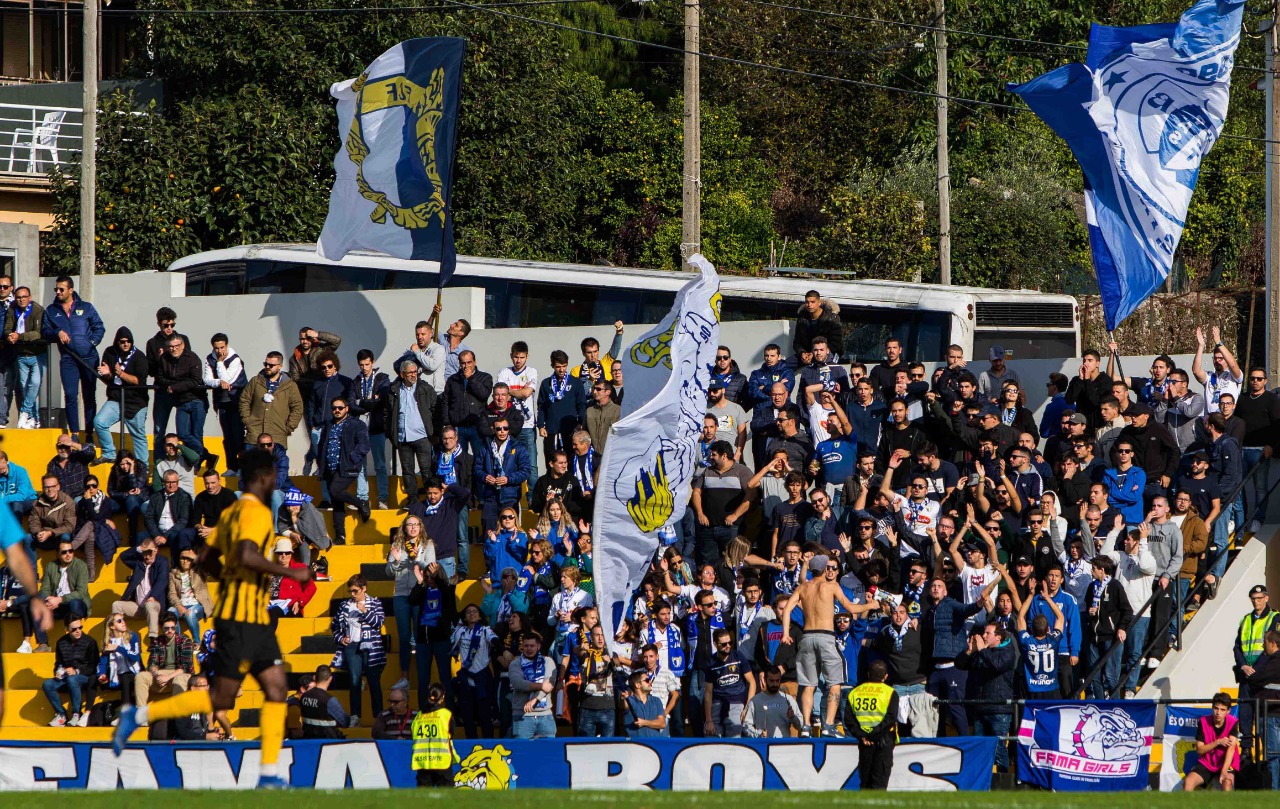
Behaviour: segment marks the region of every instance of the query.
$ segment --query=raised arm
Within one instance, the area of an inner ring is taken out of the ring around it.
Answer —
[[[1243,372],[1236,359],[1231,351],[1222,340],[1219,327],[1215,326],[1212,329],[1212,335],[1215,342],[1215,347],[1221,350],[1223,354],[1230,372],[1235,380],[1243,380]]]
[[[1192,376],[1202,385],[1206,385],[1208,376],[1203,369],[1202,361],[1205,348],[1205,337],[1203,327],[1197,325],[1196,332],[1196,336],[1197,348],[1193,360],[1191,368]]]

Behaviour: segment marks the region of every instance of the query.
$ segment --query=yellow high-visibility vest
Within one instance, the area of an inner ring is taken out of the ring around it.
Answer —
[[[1239,632],[1239,638],[1241,649],[1247,664],[1253,665],[1263,651],[1263,639],[1265,634],[1270,628],[1278,615],[1275,611],[1269,609],[1260,617],[1255,618],[1253,612],[1247,613],[1240,625]]]
[[[883,722],[889,710],[891,700],[895,693],[892,687],[884,683],[867,682],[856,687],[848,696],[848,701],[857,722],[864,732],[870,732]]]
[[[451,712],[443,707],[434,711],[419,713],[415,718],[412,725],[413,751],[412,756],[412,770],[444,770],[459,761],[452,743],[450,728]]]

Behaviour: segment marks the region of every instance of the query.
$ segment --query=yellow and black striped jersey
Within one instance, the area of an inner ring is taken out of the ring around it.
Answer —
[[[240,542],[249,541],[255,544],[264,557],[270,559],[275,537],[274,522],[270,509],[252,494],[243,493],[237,502],[223,511],[214,533],[209,539],[212,546],[221,552],[223,565],[220,581],[220,596],[214,611],[214,618],[253,624],[269,625],[270,577],[242,567],[237,560],[237,549]]]

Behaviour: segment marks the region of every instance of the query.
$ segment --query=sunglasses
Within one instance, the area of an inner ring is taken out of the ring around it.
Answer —
[[[509,432],[511,428],[499,426],[494,428],[495,432]]]
[[[516,519],[516,516],[511,514],[505,514],[500,516],[500,520],[512,520]]]
[[[715,602],[713,601],[711,602],[701,603],[699,606],[702,608],[715,608]]]
[[[158,323],[161,328],[174,328],[176,325],[176,321],[166,321]]]
[[[74,555],[74,549],[64,549],[59,551],[59,555]]]
[[[180,444],[174,443],[166,443],[165,446],[168,449],[178,449],[179,445]]]
[[[331,370],[335,368],[334,363],[326,363],[322,365],[322,369],[327,370]]]
[[[1044,520],[1040,520],[1036,519],[1038,520],[1030,520],[1028,521],[1030,525],[1042,525]]]
[[[1116,449],[1117,454],[1133,454],[1135,450],[1129,449]]]
[[[95,483],[86,483],[85,488],[87,489],[85,490],[93,489],[97,489],[99,484]]]
[[[73,632],[79,632],[83,630],[82,625],[76,625],[68,627],[68,631]]]
[[[273,368],[280,367],[281,364],[279,363],[264,362],[263,367],[268,369]]]
[[[271,443],[259,443],[256,447],[263,449],[273,449],[274,445]]]
[[[344,411],[348,409],[346,406],[334,406],[331,408],[332,412],[340,412]]]

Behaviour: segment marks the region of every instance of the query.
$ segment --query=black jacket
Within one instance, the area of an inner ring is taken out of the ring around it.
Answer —
[[[1141,467],[1146,474],[1148,483],[1159,484],[1161,476],[1168,476],[1171,482],[1175,479],[1181,455],[1173,435],[1165,425],[1154,421],[1153,417],[1148,417],[1148,425],[1142,430],[1131,424],[1122,429],[1117,440],[1128,439],[1135,443],[1135,463]]]
[[[369,415],[368,426],[370,435],[381,435],[386,433],[386,424],[385,409],[388,397],[388,392],[392,386],[389,376],[374,369],[372,383],[366,391],[362,375],[357,374],[352,380],[352,400],[350,404],[353,414],[358,416]]]
[[[152,378],[158,378],[161,370],[162,360],[167,354],[166,349],[169,337],[159,330],[146,342],[145,351],[149,373]],[[184,355],[192,352],[188,336],[176,332],[172,335],[182,339],[184,346]]]
[[[189,527],[191,523],[193,504],[193,498],[184,490],[180,488],[169,499],[170,516],[173,520],[172,530],[179,530]],[[147,537],[155,537],[161,533],[158,527],[158,521],[165,507],[166,496],[164,491],[154,493],[143,505],[142,512]]]
[[[903,638],[901,650],[897,648],[892,630],[892,624],[887,624],[876,638],[875,645],[877,650],[885,659],[890,668],[890,685],[911,685],[923,683],[927,677],[921,672],[923,652],[920,632],[909,628]]]
[[[159,369],[156,375],[156,384],[161,392],[170,389],[175,405],[185,404],[196,400],[207,401],[205,394],[206,389],[203,374],[203,364],[200,358],[188,350],[176,359],[167,353],[161,360]]]
[[[363,472],[365,460],[370,451],[369,436],[367,426],[357,418],[347,417],[339,439],[340,450],[336,468],[331,468],[327,456],[329,437],[336,424],[331,423],[323,427],[316,454],[318,467],[321,475],[334,473],[343,478],[355,478]]]
[[[158,602],[162,614],[167,608],[167,595],[170,570],[170,563],[167,556],[157,553],[151,566],[149,579],[151,587],[149,596]],[[129,582],[121,600],[134,602],[136,592],[146,567],[136,548],[132,548],[120,554],[120,561],[132,570]]]
[[[1100,404],[1103,399],[1111,395],[1112,379],[1106,374],[1101,372],[1092,380],[1085,381],[1080,375],[1072,378],[1065,393],[1065,400],[1079,413],[1086,417],[1089,428],[1096,428],[1101,420]]]
[[[385,433],[393,447],[399,447],[399,421],[401,413],[400,395],[403,385],[398,382],[386,388],[382,415]],[[416,383],[413,394],[422,421],[429,438],[435,438],[436,432],[432,417],[438,398],[431,384],[420,377]],[[370,433],[374,433],[371,420]]]
[[[1121,584],[1116,578],[1112,577],[1103,591],[1097,615],[1089,614],[1095,602],[1095,585],[1091,582],[1087,588],[1080,611],[1084,629],[1096,641],[1110,642],[1115,637],[1117,630],[1127,628],[1133,618],[1133,609]]]
[[[444,404],[443,414],[447,423],[457,427],[480,427],[485,417],[485,409],[492,391],[493,379],[490,374],[477,370],[469,379],[460,371],[452,375],[446,380],[443,394]],[[571,380],[571,384],[577,384],[577,380]]]
[[[813,338],[820,335],[825,337],[832,354],[838,355],[844,353],[844,340],[842,324],[839,316],[840,308],[838,304],[823,299],[818,318],[811,319],[805,307],[801,304],[793,331],[793,354],[798,354],[802,348],[807,350],[811,347]]]
[[[955,661],[957,668],[969,671],[966,689],[966,698],[977,700],[1012,700],[1015,696],[1015,685],[1018,666],[1018,648],[1013,638],[1008,638],[1002,646],[983,648],[972,655],[967,649]],[[972,707],[973,712],[980,714],[1013,713],[1012,705],[980,704]]]
[[[148,407],[150,391],[147,386],[148,382],[149,363],[144,353],[135,349],[133,356],[124,363],[124,371],[138,378],[138,387],[130,386],[117,386],[113,384],[114,374],[99,378],[107,385],[106,397],[118,403],[123,391],[124,415],[125,419],[131,419],[142,409]],[[112,371],[117,362],[125,358],[114,344],[104,350],[101,361]]]

